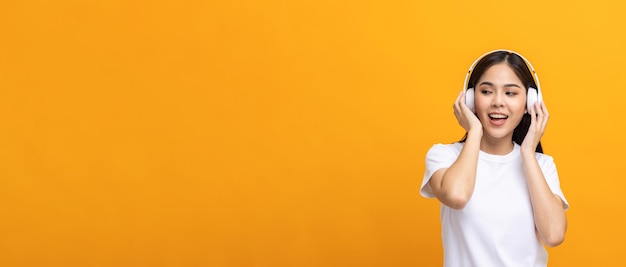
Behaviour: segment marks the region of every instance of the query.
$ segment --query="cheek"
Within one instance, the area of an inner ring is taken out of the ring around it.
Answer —
[[[475,97],[474,104],[475,102],[475,107],[478,109],[482,109],[488,107],[489,107],[488,99],[485,97],[478,94]]]
[[[524,114],[521,114],[521,113],[516,116],[510,119],[513,119],[513,124],[515,125],[519,125],[522,120],[524,116]]]
[[[526,97],[523,98],[523,99],[516,101],[515,105],[516,109],[516,111],[524,113],[526,112]]]
[[[511,104],[510,108],[513,113],[515,114],[514,119],[516,120],[515,124],[519,124],[521,121],[523,117],[526,112],[526,101],[515,101],[517,102]]]

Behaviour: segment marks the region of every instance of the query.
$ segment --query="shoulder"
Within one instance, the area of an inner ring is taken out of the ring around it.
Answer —
[[[535,152],[535,156],[538,162],[541,166],[554,165],[554,158],[551,156],[546,154],[540,153],[537,152],[536,154]]]
[[[456,159],[459,155],[463,147],[464,143],[457,142],[450,144],[434,144],[428,151],[426,156],[427,160],[440,160],[452,158],[452,159]]]
[[[457,154],[459,154],[463,147],[464,143],[458,142],[454,142],[456,143],[448,144],[440,144],[442,143],[434,144],[429,150],[429,152],[433,151],[440,152],[447,152]]]
[[[549,155],[540,153],[535,153],[536,158],[539,165],[541,169],[546,177],[546,179],[558,179],[557,168],[553,157]]]

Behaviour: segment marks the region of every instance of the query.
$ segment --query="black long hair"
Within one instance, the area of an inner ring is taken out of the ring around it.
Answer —
[[[528,94],[528,87],[538,88],[532,74],[523,58],[514,52],[502,50],[503,51],[496,51],[485,56],[477,63],[472,72],[469,79],[468,88],[473,88],[476,83],[487,69],[494,65],[505,62],[514,72],[526,88],[526,93]],[[512,140],[519,145],[521,145],[529,129],[531,118],[529,112],[523,115],[522,119],[513,132]],[[541,142],[539,142],[536,148],[536,152],[543,153]],[[460,141],[461,142],[465,142],[467,138],[467,132]]]

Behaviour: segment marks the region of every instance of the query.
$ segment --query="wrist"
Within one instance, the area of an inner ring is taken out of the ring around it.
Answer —
[[[477,128],[479,129],[470,129],[467,133],[467,138],[470,139],[475,139],[473,138],[481,139],[483,134],[482,128]]]
[[[530,157],[535,157],[535,150],[533,150],[530,148],[521,147],[520,151],[521,153],[523,158]]]

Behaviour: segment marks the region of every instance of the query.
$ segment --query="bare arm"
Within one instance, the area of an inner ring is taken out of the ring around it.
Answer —
[[[482,136],[482,125],[478,119],[465,104],[464,99],[465,95],[462,91],[457,98],[454,105],[454,112],[460,125],[467,130],[468,134],[465,144],[458,158],[449,168],[441,169],[435,172],[430,179],[429,184],[433,192],[440,202],[449,207],[456,209],[462,209],[470,198],[474,189],[480,144]]]
[[[548,185],[535,155],[535,148],[544,132],[549,116],[544,103],[535,104],[536,113],[534,109],[530,111],[531,117],[531,125],[528,133],[523,142],[521,150],[523,161],[523,165],[527,181],[533,212],[536,229],[539,237],[547,246],[553,247],[562,243],[564,239],[567,226],[567,222],[562,199],[553,193]]]
[[[565,212],[563,206],[563,202],[560,197],[552,193],[546,181],[534,154],[523,154],[524,164],[524,168],[526,175],[532,205],[535,224],[539,238],[549,247],[557,246],[563,242],[567,226]]]

